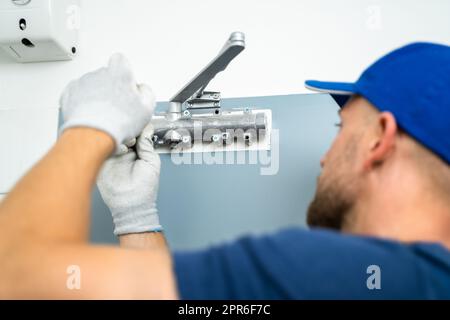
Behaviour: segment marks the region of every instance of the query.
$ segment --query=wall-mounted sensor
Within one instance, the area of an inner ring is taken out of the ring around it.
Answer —
[[[80,0],[0,0],[0,48],[19,62],[34,62],[47,61],[70,60],[74,58],[78,53],[78,36],[80,25]]]

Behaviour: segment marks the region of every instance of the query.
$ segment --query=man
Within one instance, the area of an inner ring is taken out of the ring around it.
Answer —
[[[321,162],[323,170],[318,180],[317,192],[308,212],[309,226],[328,228],[308,231],[293,228],[263,237],[248,237],[203,251],[173,254],[173,259],[167,249],[158,219],[156,204],[160,163],[151,143],[152,129],[149,125],[140,136],[134,149],[133,140],[150,120],[155,101],[147,87],[137,86],[128,65],[121,56],[113,56],[108,67],[85,76],[69,85],[61,99],[64,124],[60,138],[54,147],[16,186],[0,206],[0,297],[5,298],[224,298],[272,299],[397,298],[450,298],[450,47],[436,44],[416,43],[399,49],[382,58],[369,68],[355,84],[307,82],[307,87],[331,93],[341,107],[341,129],[332,146]],[[121,248],[88,245],[88,231],[90,191],[102,165],[109,158],[99,176],[99,189],[112,214]],[[67,284],[67,269],[74,265],[82,272],[79,290],[71,290]]]

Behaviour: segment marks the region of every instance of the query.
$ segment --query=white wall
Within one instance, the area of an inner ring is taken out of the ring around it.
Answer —
[[[0,55],[0,192],[6,192],[15,180],[50,147],[56,137],[57,110],[59,94],[68,81],[104,64],[112,52],[121,51],[129,57],[140,81],[149,83],[154,89],[159,100],[167,100],[218,52],[231,31],[239,30],[247,34],[247,49],[210,87],[221,90],[225,97],[285,94],[307,92],[303,88],[303,81],[308,78],[353,81],[367,65],[385,52],[409,42],[423,40],[450,44],[450,1],[446,0],[310,0],[83,0],[82,5],[82,39],[79,58],[72,62],[30,64],[18,65],[4,55]]]

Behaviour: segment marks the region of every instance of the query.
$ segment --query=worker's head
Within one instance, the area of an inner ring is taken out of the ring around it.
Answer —
[[[318,179],[316,195],[310,206],[307,219],[309,226],[351,230],[358,214],[363,214],[368,201],[374,196],[389,192],[389,188],[399,184],[399,179],[411,179],[411,184],[402,183],[402,188],[422,188],[424,197],[433,197],[450,203],[450,92],[450,47],[438,45],[421,43],[407,46],[393,52],[379,60],[366,70],[356,84],[308,81],[306,86],[324,92],[329,92],[340,106],[341,129],[331,147],[321,160],[322,172]],[[400,200],[392,198],[392,203]]]
[[[309,208],[307,220],[310,226],[340,229],[351,228],[353,221],[356,217],[352,215],[357,204],[364,204],[368,192],[383,192],[382,187],[387,184],[392,183],[403,174],[399,171],[410,171],[427,191],[450,201],[450,168],[446,162],[418,142],[400,128],[393,114],[389,112],[380,112],[371,103],[361,96],[354,96],[340,112],[341,119],[339,132],[331,147],[321,160],[322,172],[318,179],[316,195]]]

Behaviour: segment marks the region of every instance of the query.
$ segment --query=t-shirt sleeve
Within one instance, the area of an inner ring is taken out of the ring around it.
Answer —
[[[174,254],[174,268],[181,299],[361,299],[424,298],[420,295],[425,292],[422,281],[422,271],[416,262],[413,251],[407,246],[394,242],[346,235],[322,230],[310,231],[299,229],[290,229],[272,235],[242,238],[234,242],[200,251],[192,252],[180,252]]]

